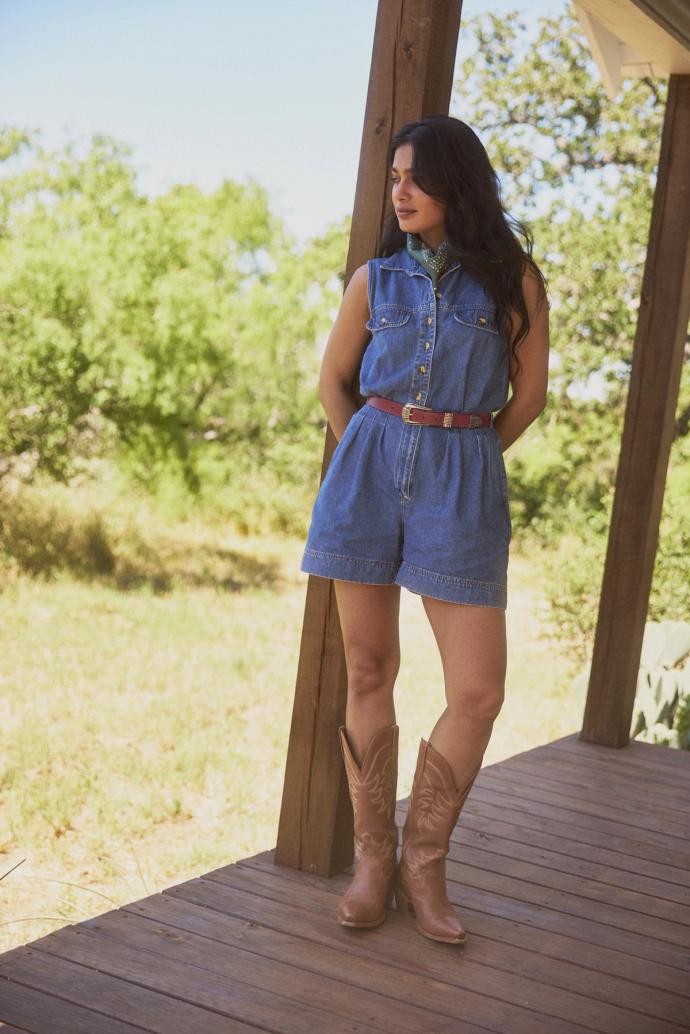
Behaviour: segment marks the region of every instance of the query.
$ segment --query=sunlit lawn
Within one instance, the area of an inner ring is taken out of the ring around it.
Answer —
[[[121,591],[65,575],[48,584],[22,577],[0,593],[0,734],[2,793],[0,840],[0,950],[4,950],[275,845],[307,578],[299,569],[301,539],[241,538],[226,534],[217,546],[263,564],[273,573],[264,586],[232,591],[202,584],[156,595],[151,589]],[[574,671],[564,652],[542,636],[547,610],[532,586],[537,558],[521,557],[514,540],[509,577],[509,656],[506,700],[483,763],[490,763],[579,728],[582,702],[568,687]],[[401,620],[402,666],[396,690],[397,721],[401,727],[399,797],[409,794],[419,737],[428,735],[443,706],[441,664],[420,598],[403,590]]]

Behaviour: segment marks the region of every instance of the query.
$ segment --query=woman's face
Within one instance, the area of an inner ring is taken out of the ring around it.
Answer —
[[[398,147],[395,151],[391,173],[392,177],[392,199],[401,231],[419,234],[425,242],[435,250],[442,241],[445,231],[444,222],[446,206],[421,190],[414,181],[411,170],[414,156],[413,146],[407,143]]]

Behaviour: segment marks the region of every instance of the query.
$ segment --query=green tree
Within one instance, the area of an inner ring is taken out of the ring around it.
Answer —
[[[39,470],[64,480],[72,474],[85,451],[112,450],[140,481],[149,483],[170,464],[178,466],[189,488],[197,493],[215,463],[219,479],[282,457],[286,470],[290,459],[276,441],[293,443],[302,459],[306,441],[313,449],[312,474],[317,470],[316,440],[320,427],[313,391],[318,360],[314,343],[326,328],[335,296],[330,270],[343,261],[344,228],[335,228],[301,254],[271,210],[264,190],[252,181],[246,186],[227,180],[209,196],[192,186],[179,185],[153,200],[138,194],[129,149],[107,137],[95,136],[88,155],[78,158],[71,144],[60,154],[47,154],[30,135],[9,129],[0,135],[0,154],[6,163],[21,156],[26,167],[0,178],[0,472],[21,469],[26,478]]]

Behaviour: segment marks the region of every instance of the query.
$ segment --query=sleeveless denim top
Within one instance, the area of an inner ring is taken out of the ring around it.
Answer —
[[[428,271],[403,247],[387,258],[375,258],[368,261],[368,295],[371,316],[366,325],[372,336],[363,354],[360,369],[360,393],[364,396],[379,395],[401,403],[411,402],[437,410],[469,412],[499,411],[508,400],[509,366],[506,338],[497,329],[495,303],[484,287],[462,268],[457,258],[439,280],[435,291]]]

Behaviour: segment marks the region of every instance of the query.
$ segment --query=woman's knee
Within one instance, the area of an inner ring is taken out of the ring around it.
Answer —
[[[448,705],[449,711],[459,717],[466,716],[478,719],[495,720],[501,711],[505,696],[505,688],[503,683],[498,683],[494,685],[465,686],[453,693]]]
[[[392,691],[400,666],[400,651],[383,652],[364,647],[352,645],[346,651],[345,657],[348,675],[348,691],[351,695],[364,696]]]

